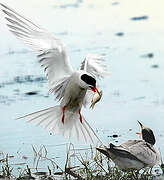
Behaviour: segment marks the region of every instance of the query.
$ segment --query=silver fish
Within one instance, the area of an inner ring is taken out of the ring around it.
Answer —
[[[91,103],[92,103],[90,107],[91,108],[93,109],[95,105],[99,100],[100,102],[100,100],[102,96],[102,89],[100,92],[96,92],[93,97]]]

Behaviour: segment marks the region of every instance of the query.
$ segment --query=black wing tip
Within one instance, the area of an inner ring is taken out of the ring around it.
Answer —
[[[10,8],[6,5],[4,3],[0,3],[0,5],[3,12],[6,8],[6,10],[10,10]],[[2,9],[3,8],[5,9]]]
[[[110,158],[110,154],[109,153],[110,151],[108,150],[110,149],[105,146],[102,147],[97,147],[96,150],[103,154],[109,158]]]
[[[1,10],[6,14],[9,13],[4,9]]]
[[[8,17],[4,17],[6,20],[10,22],[11,19]]]
[[[3,7],[7,8],[7,6],[0,2],[0,5]]]
[[[114,144],[110,143],[110,145],[109,145],[112,150],[115,146],[116,147]]]

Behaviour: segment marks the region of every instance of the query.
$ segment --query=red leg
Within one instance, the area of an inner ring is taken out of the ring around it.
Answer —
[[[82,120],[81,109],[79,109],[80,121],[82,124]]]
[[[66,107],[65,105],[62,110],[63,111],[62,120],[63,125],[64,123],[64,114]]]

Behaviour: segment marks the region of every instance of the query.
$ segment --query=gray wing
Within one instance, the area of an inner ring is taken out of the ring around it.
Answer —
[[[81,66],[81,70],[87,71],[87,72],[91,74],[95,77],[99,78],[103,78],[105,76],[110,75],[110,74],[107,70],[105,65],[103,63],[104,60],[102,55],[92,54],[91,55],[87,55],[83,62],[82,62]]]
[[[145,164],[150,166],[154,166],[156,164],[160,163],[161,159],[161,156],[159,150],[150,144],[145,142],[146,141],[140,140],[130,140],[120,145],[119,148],[123,149],[127,151],[133,155],[138,159],[144,163]]]
[[[126,141],[126,142],[121,144],[120,147],[123,147],[121,148],[127,149],[133,146],[134,145],[135,145],[139,143],[144,141],[142,140],[130,140]]]
[[[21,40],[33,49],[39,52],[38,56],[40,65],[44,68],[45,73],[48,79],[49,89],[51,92],[56,93],[56,89],[55,87],[63,84],[63,79],[65,79],[71,75],[73,71],[69,58],[66,52],[64,44],[59,39],[55,38],[52,34],[41,28],[32,22],[4,4],[0,3],[0,4],[5,15],[5,19],[7,20],[7,25],[9,29],[17,38]],[[58,91],[58,93],[62,93],[63,92]]]

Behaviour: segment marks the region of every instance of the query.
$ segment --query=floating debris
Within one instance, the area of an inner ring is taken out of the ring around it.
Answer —
[[[31,75],[27,75],[25,76],[18,76],[14,77],[14,81],[17,83],[34,82],[41,82],[46,81],[46,78],[44,77],[38,77]]]
[[[121,135],[114,134],[112,135],[107,136],[107,137],[116,138],[120,137]]]
[[[158,68],[160,66],[157,64],[155,64],[150,67],[154,68]]]
[[[123,36],[125,34],[123,32],[119,32],[114,34],[117,36]]]
[[[24,155],[23,154],[22,159],[27,160],[28,158],[28,157]]]
[[[21,90],[17,89],[13,89],[14,92],[19,92]]]
[[[4,54],[7,55],[20,54],[30,53],[32,51],[27,50],[29,49],[25,49],[17,50],[19,51],[9,48],[8,52]]]
[[[113,138],[117,138],[118,136],[119,135],[115,134],[114,133]]]
[[[132,100],[141,100],[146,98],[146,96],[140,96],[142,97],[137,97]]]
[[[68,32],[66,31],[62,31],[64,32],[54,33],[58,36],[61,35],[59,36],[68,35]]]
[[[25,95],[34,95],[38,94],[38,91],[29,91],[31,92],[26,92]]]
[[[78,8],[79,6],[79,4],[75,3],[73,4],[69,4],[61,5],[60,8],[67,8],[71,7],[74,8]]]
[[[114,2],[112,2],[112,4],[113,6],[121,4],[117,1]]]
[[[133,17],[130,19],[134,21],[141,20],[147,20],[148,18],[148,16],[144,15],[144,16]]]
[[[140,57],[147,58],[153,58],[154,56],[154,54],[153,53],[150,53],[143,55]]]
[[[74,3],[70,3],[64,4],[58,6],[54,6],[54,8],[63,8],[61,9],[66,8],[79,8],[81,3],[82,3],[82,0],[78,0]]]

